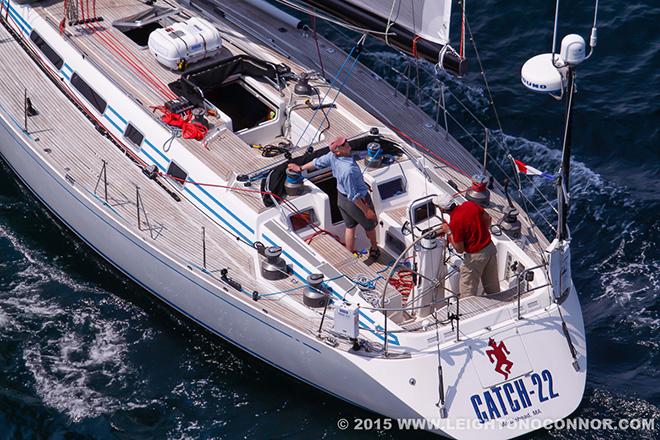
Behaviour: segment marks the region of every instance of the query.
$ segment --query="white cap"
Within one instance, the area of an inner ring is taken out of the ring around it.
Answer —
[[[441,209],[445,211],[447,211],[455,204],[454,199],[451,195],[444,193],[440,194],[435,197],[435,204]]]

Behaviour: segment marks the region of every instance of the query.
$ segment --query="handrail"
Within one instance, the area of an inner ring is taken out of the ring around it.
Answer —
[[[382,311],[384,316],[383,335],[384,333],[383,340],[384,340],[383,351],[387,357],[388,353],[388,334],[404,333],[401,331],[394,330],[388,331],[388,312],[403,311],[415,310],[441,303],[446,303],[447,308],[449,308],[451,299],[456,299],[456,313],[452,314],[448,313],[448,321],[456,320],[456,341],[460,341],[460,332],[459,328],[460,316],[459,310],[460,298],[460,294],[454,294],[448,297],[445,297],[440,300],[431,302],[432,303],[422,306],[395,308],[387,308],[365,307],[364,310],[377,311]],[[374,329],[374,333],[380,333],[379,329]],[[405,330],[405,332],[409,332],[409,330]],[[437,316],[435,318],[437,322]]]

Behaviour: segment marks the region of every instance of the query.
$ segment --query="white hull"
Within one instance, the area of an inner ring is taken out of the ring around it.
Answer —
[[[437,358],[435,349],[404,359],[369,358],[337,350],[326,345],[311,335],[302,333],[265,313],[254,303],[241,301],[208,282],[196,272],[166,256],[118,222],[104,207],[54,170],[40,155],[40,149],[6,114],[0,113],[0,153],[16,174],[50,211],[101,256],[150,293],[207,329],[258,358],[307,383],[351,403],[393,418],[423,418],[433,420],[436,425],[424,428],[456,438],[483,438],[484,430],[461,429],[462,423],[478,420],[480,409],[487,415],[484,427],[498,425],[504,420],[525,414],[534,418],[555,420],[565,417],[576,408],[582,397],[586,375],[586,349],[582,319],[577,294],[573,291],[561,307],[578,354],[579,372],[574,371],[555,305],[529,314],[526,320],[509,322],[474,339],[446,343],[441,347],[448,418],[439,420]],[[509,384],[523,379],[527,387],[532,387],[532,374],[551,370],[556,397],[542,402],[532,399],[529,407],[511,411],[511,404],[495,412],[486,405],[483,393],[494,384],[487,383],[474,360],[493,334],[501,338],[518,333],[529,363],[522,371],[520,379],[510,377]],[[486,438],[511,438],[539,427],[489,430]]]

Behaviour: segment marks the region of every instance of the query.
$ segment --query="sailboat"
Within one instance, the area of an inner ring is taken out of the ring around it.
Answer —
[[[346,54],[296,17],[262,0],[157,0],[0,0],[4,80],[0,86],[0,154],[17,177],[55,217],[104,259],[143,289],[194,323],[291,376],[340,399],[395,421],[419,420],[419,428],[457,439],[512,438],[568,416],[582,400],[587,366],[585,333],[578,296],[571,279],[567,209],[569,201],[570,122],[576,66],[584,59],[585,41],[572,35],[559,53],[547,54],[523,68],[523,83],[533,90],[562,95],[568,102],[562,169],[556,178],[559,212],[556,236],[550,241],[517,202],[508,184],[502,185],[444,127],[358,61],[366,38],[378,38],[417,60],[426,59],[450,74],[461,76],[467,71],[464,28],[458,51],[449,44],[451,1],[280,1],[285,5],[346,26],[360,36]],[[459,285],[463,258],[438,231],[450,218],[438,201],[450,198],[458,205],[471,200],[492,216],[491,236],[497,251],[497,293],[461,296]],[[331,140],[343,136],[353,150],[377,214],[378,253],[362,254],[369,242],[360,229],[354,250],[341,241],[347,227],[337,206],[338,188],[329,168],[292,173],[290,163],[301,165],[328,153]],[[448,115],[440,99],[438,115]]]

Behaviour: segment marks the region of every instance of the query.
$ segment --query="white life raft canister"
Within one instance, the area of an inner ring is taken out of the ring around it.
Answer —
[[[162,65],[174,70],[182,70],[185,66],[215,55],[220,51],[222,44],[220,33],[211,23],[201,18],[194,17],[183,22],[175,23],[168,27],[155,30],[149,35],[148,44],[149,50]]]

